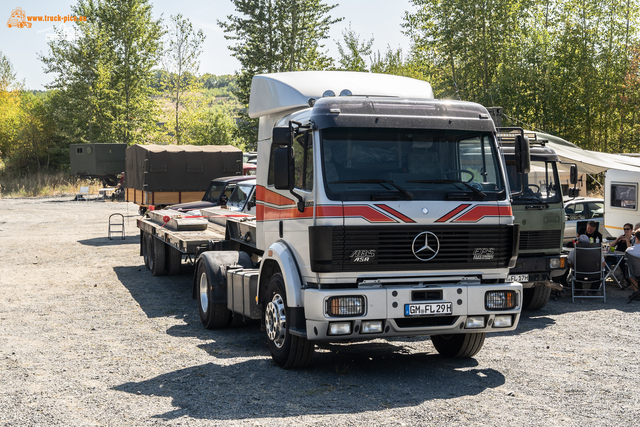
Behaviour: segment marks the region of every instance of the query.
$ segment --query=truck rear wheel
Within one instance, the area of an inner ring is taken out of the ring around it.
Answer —
[[[178,250],[171,246],[166,245],[166,268],[167,274],[172,275],[179,274],[181,266],[182,257],[182,253]]]
[[[537,310],[545,306],[549,300],[551,292],[551,288],[546,286],[535,286],[537,287],[523,289],[523,308],[529,310]]]
[[[199,304],[199,312],[201,321],[204,327],[208,329],[217,329],[227,327],[231,320],[231,311],[228,310],[226,304],[222,303],[214,303],[212,298],[213,288],[212,277],[209,276],[204,262],[200,262],[198,266],[197,275],[198,279],[197,296]]]
[[[149,265],[152,275],[156,276],[160,276],[164,274],[165,270],[165,243],[157,238],[154,238],[150,235],[148,235],[148,241],[147,252]]]
[[[468,358],[477,354],[484,344],[486,333],[469,333],[465,334],[441,335],[431,336],[431,340],[434,346],[440,355],[451,358]]]
[[[272,276],[267,289],[267,303],[265,309],[264,315],[269,347],[272,357],[276,364],[285,369],[304,367],[310,365],[314,350],[314,344],[305,338],[289,334],[289,325],[287,322],[289,311],[286,300],[286,296],[283,276],[279,273]]]
[[[148,233],[141,232],[141,240],[140,242],[141,246],[141,250],[144,262],[146,268],[149,269],[149,260],[148,245],[149,245],[148,241],[150,237]]]

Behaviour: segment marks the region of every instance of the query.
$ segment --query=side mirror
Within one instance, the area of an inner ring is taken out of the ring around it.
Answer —
[[[516,163],[516,172],[520,174],[526,174],[530,173],[530,150],[528,138],[522,135],[516,135],[514,143]]]
[[[579,189],[574,187],[575,188],[569,188],[568,192],[568,196],[572,198],[575,198],[579,196]]]
[[[274,185],[276,189],[283,190],[289,190],[293,189],[293,168],[290,160],[292,157],[290,154],[291,147],[279,147],[274,150]]]
[[[575,164],[570,166],[570,183],[575,186],[577,184],[578,178],[578,172],[577,167]]]
[[[272,144],[277,145],[291,145],[291,132],[289,127],[274,127],[272,135]]]
[[[247,202],[247,208],[250,209],[254,208],[256,206],[256,202],[255,202],[251,200]]]

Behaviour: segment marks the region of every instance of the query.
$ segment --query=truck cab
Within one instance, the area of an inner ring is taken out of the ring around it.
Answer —
[[[227,323],[216,321],[222,301],[234,315],[260,316],[274,362],[285,368],[307,366],[317,341],[334,342],[429,334],[438,352],[449,357],[471,357],[481,349],[487,332],[510,331],[517,327],[522,303],[522,284],[505,280],[517,257],[518,227],[514,224],[505,169],[497,144],[495,128],[485,108],[473,103],[435,100],[429,83],[396,76],[343,72],[297,72],[254,76],[252,84],[249,116],[259,119],[257,191],[255,225],[227,220],[229,244],[217,245],[247,253],[255,262],[254,269],[236,266],[248,256],[201,253],[194,282],[200,298],[201,319],[206,327],[218,327]],[[217,299],[213,307],[209,295],[212,279],[219,294],[226,291],[226,300]],[[214,278],[227,271],[224,285]]]
[[[545,141],[537,138],[537,133],[519,130],[515,132],[524,132],[530,146],[530,172],[523,175],[517,173],[513,137],[514,133],[498,128],[499,136],[506,161],[507,173],[512,191],[512,208],[515,220],[520,226],[520,235],[517,261],[515,266],[510,269],[508,280],[523,283],[523,309],[540,309],[548,302],[551,291],[551,279],[562,275],[567,271],[566,255],[561,254],[563,239],[565,217],[563,199],[558,172],[559,158],[553,150],[545,145]]]

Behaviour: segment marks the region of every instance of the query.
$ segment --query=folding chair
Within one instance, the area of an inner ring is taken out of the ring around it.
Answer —
[[[572,302],[575,302],[575,298],[603,298],[606,304],[606,290],[602,262],[602,248],[601,244],[582,244],[578,243],[574,249],[575,253],[575,262],[573,274],[571,282]],[[577,290],[575,285],[579,283],[590,285],[598,283],[598,288],[581,289],[583,295],[576,295]],[[601,291],[603,295],[589,295]]]
[[[638,282],[640,278],[640,256],[635,255],[629,252],[625,252],[625,257],[628,273],[628,277],[634,279]],[[640,293],[636,291],[630,295],[628,302],[629,303],[635,299],[640,299]]]
[[[80,187],[80,191],[76,194],[76,200],[79,201],[83,200],[86,201],[88,200],[89,191],[89,187]]]

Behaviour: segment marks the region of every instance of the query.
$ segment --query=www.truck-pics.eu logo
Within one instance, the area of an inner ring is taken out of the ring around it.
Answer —
[[[46,15],[32,16],[26,15],[26,13],[21,7],[15,7],[12,11],[7,23],[7,27],[12,28],[14,27],[19,28],[31,28],[33,22],[58,22],[60,23],[77,22],[81,21],[84,22],[88,20],[85,16],[65,15]]]

